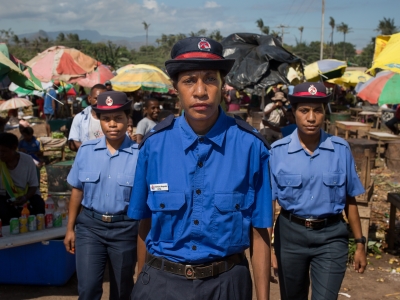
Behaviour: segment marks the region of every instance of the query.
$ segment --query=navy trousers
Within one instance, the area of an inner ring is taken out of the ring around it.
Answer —
[[[137,254],[137,245],[138,221],[133,220],[110,223],[106,223],[89,216],[84,211],[77,216],[76,226],[76,263],[78,283],[79,300],[92,300],[101,299],[103,278],[107,260],[110,262],[110,300],[129,300],[134,283],[133,282],[134,269],[136,264]]]
[[[348,254],[348,234],[346,222],[342,221],[318,230],[312,230],[292,222],[285,217],[279,216],[275,228],[275,250],[278,262],[278,270],[281,298],[283,300],[307,300],[309,291],[310,277],[311,275],[312,300],[336,300],[345,274]]]
[[[252,282],[246,258],[241,264],[235,265],[232,269],[217,276],[204,279],[188,280],[184,276],[172,274],[161,270],[158,270],[147,265],[144,266],[142,271],[139,276],[132,293],[131,300],[252,300]]]

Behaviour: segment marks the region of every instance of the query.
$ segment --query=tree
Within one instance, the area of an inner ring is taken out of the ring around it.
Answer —
[[[380,34],[385,35],[391,35],[399,31],[399,29],[395,26],[394,21],[394,19],[386,18],[384,16],[383,20],[379,20],[379,22],[378,27],[374,30],[380,32]]]
[[[331,52],[330,57],[333,58],[334,53],[334,49],[333,38],[335,26],[335,19],[332,17],[330,17],[330,19],[329,24],[332,30],[331,33],[331,46],[330,44],[331,48]]]
[[[144,25],[144,29],[146,32],[146,48],[148,45],[148,32],[150,25],[151,24],[149,24],[144,21],[141,23]]]
[[[266,34],[267,36],[270,32],[270,30],[269,26],[264,26],[264,23],[262,19],[261,18],[256,21],[257,26],[260,30],[262,34]]]
[[[372,66],[373,56],[374,56],[375,44],[375,38],[372,38],[370,42],[367,46],[363,48],[361,54],[356,57],[355,60],[358,66],[369,68]]]
[[[58,43],[62,43],[65,42],[65,34],[62,32],[60,32],[57,37],[56,40]]]
[[[20,38],[16,35],[13,35],[12,40],[15,45],[19,46],[21,42],[19,39]]]
[[[302,42],[302,36],[304,28],[304,26],[300,26],[298,29],[300,32],[300,45]]]
[[[346,24],[343,21],[341,24],[337,25],[337,31],[343,33],[343,38],[344,36],[343,43],[346,43],[346,34],[352,32],[352,28],[351,28]],[[346,60],[346,47],[343,47],[343,60]]]
[[[0,43],[8,43],[9,39],[13,36],[14,36],[14,32],[13,32],[10,27],[8,30],[0,30]]]
[[[219,42],[220,42],[225,38],[221,35],[220,30],[216,30],[212,32],[209,36],[211,38]]]
[[[29,44],[29,40],[25,37],[24,38],[23,37],[21,41],[25,48],[27,48]]]

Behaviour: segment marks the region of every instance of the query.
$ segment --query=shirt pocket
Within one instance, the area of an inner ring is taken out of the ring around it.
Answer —
[[[301,174],[279,174],[275,177],[277,177],[278,189],[278,197],[280,200],[284,200],[292,202],[297,202],[300,196],[301,196],[302,182],[302,178]]]
[[[93,201],[97,199],[96,188],[100,180],[100,172],[84,172],[80,171],[78,177],[79,181],[81,182],[83,187],[84,199],[90,203],[95,202]]]
[[[185,194],[177,192],[154,192],[149,194],[147,203],[152,213],[152,225],[150,234],[154,242],[160,241],[161,242],[172,242],[180,236],[182,232],[182,221],[184,213],[182,209],[185,203]]]
[[[213,238],[219,246],[230,246],[249,245],[249,238],[251,222],[251,206],[254,202],[254,191],[249,191],[246,195],[242,193],[230,192],[215,192],[214,197],[214,212],[212,218]]]
[[[329,190],[323,194],[327,196],[328,196],[330,202],[339,203],[344,203],[346,200],[346,187],[345,183],[346,179],[346,174],[344,173],[336,173],[327,172],[323,173],[323,179],[324,187]]]
[[[134,176],[122,174],[120,173],[118,174],[117,175],[117,182],[119,186],[119,191],[117,195],[117,200],[120,200],[125,202],[129,202],[132,189],[133,186]]]

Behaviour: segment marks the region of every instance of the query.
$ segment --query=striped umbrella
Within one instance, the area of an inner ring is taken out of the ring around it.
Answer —
[[[400,74],[389,71],[383,71],[378,73],[376,77],[369,80],[363,84],[358,93],[358,97],[373,104],[377,104],[381,105],[386,104],[396,104],[400,103],[400,97],[399,99],[400,89]]]
[[[16,109],[22,107],[32,106],[33,105],[32,102],[28,101],[27,99],[21,98],[13,98],[4,102],[0,105],[0,111],[4,111],[12,109]]]

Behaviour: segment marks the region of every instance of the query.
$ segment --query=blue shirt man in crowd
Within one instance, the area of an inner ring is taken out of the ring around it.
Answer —
[[[223,59],[221,44],[208,38],[193,37],[182,40],[175,44],[171,53],[172,59],[166,62],[166,68],[173,81],[185,112],[184,116],[177,118],[170,116],[156,126],[142,142],[133,190],[127,215],[135,219],[141,219],[138,243],[138,267],[141,272],[132,293],[132,299],[159,299],[163,294],[169,299],[252,299],[252,283],[247,260],[244,255],[244,250],[250,247],[257,295],[258,299],[269,299],[270,260],[270,238],[268,228],[272,228],[272,206],[268,164],[269,158],[268,145],[261,135],[241,119],[237,120],[225,115],[220,106],[223,78],[230,70],[235,60]]]

